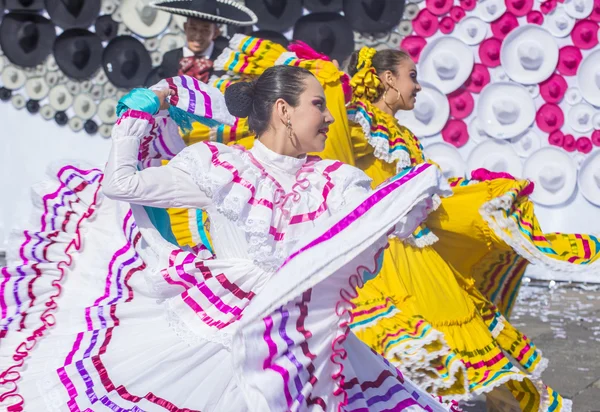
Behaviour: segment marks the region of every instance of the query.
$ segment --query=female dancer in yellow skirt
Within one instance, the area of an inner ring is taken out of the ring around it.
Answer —
[[[503,312],[508,313],[527,261],[559,265],[570,258],[565,252],[592,264],[597,255],[592,237],[572,237],[593,245],[588,255],[578,255],[576,248],[560,250],[568,236],[542,236],[525,195],[530,188],[529,182],[506,178],[492,179],[493,175],[481,172],[483,181],[451,179],[455,195],[442,201],[442,205],[414,235],[409,243],[392,240],[381,260],[383,264],[380,273],[363,288],[356,300],[352,330],[375,350],[381,353],[432,392],[448,399],[461,399],[473,394],[486,393],[504,383],[514,395],[522,410],[569,410],[570,403],[542,384],[538,377],[546,364],[540,353],[528,339],[510,325],[495,306],[478,289],[499,303]],[[393,115],[398,109],[411,110],[419,89],[414,65],[404,52],[388,50],[376,53],[371,49],[364,49],[355,57],[352,84],[355,96],[345,112],[341,81],[342,75],[332,63],[321,60],[303,60],[276,45],[248,37],[236,36],[218,63],[234,75],[215,81],[216,86],[226,87],[227,83],[258,74],[271,64],[292,64],[310,68],[325,86],[328,105],[337,121],[330,128],[328,144],[321,157],[337,158],[360,167],[372,177],[374,186],[394,175],[397,170],[426,161],[420,144],[410,131],[399,125]],[[239,138],[250,133],[242,123],[232,128],[220,128],[211,138],[252,146],[253,137]],[[207,128],[198,127],[188,136],[189,141],[209,139]],[[539,247],[542,237],[548,245]]]

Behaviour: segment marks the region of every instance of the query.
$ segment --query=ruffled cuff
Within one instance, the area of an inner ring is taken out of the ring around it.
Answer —
[[[152,115],[146,112],[132,109],[127,109],[122,112],[112,132],[112,137],[113,141],[117,141],[127,139],[134,139],[141,140],[150,135],[155,124],[155,120]]]

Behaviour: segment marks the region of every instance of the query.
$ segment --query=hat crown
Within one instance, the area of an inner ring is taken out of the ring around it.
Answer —
[[[263,0],[265,7],[269,13],[273,16],[278,18],[282,17],[287,5],[287,0]]]
[[[436,71],[439,77],[444,80],[449,80],[453,79],[457,75],[459,68],[459,63],[457,58],[450,52],[446,51],[442,51],[435,55],[433,59],[433,64]]]
[[[524,40],[518,47],[518,55],[521,65],[527,70],[536,70],[540,68],[543,62],[544,57],[544,53],[541,47],[537,42],[530,40]]]
[[[486,12],[490,15],[495,15],[498,10],[498,5],[491,1],[487,1],[485,7]]]
[[[132,79],[137,72],[139,68],[140,63],[140,59],[139,54],[132,50],[125,50],[123,53],[123,58],[120,70],[122,75],[127,79]]]
[[[72,55],[71,59],[74,66],[81,70],[87,65],[90,60],[92,53],[88,43],[83,39],[79,38],[72,41]]]
[[[479,27],[475,22],[471,21],[472,22],[468,22],[466,26],[466,32],[471,38],[475,38],[479,32]]]
[[[152,25],[156,19],[158,12],[158,10],[148,5],[147,0],[138,0],[135,5],[135,11],[137,12],[138,16],[143,23],[148,26]]]
[[[520,112],[519,107],[514,101],[507,99],[499,99],[492,104],[492,108],[494,115],[500,124],[504,125],[513,124],[517,121]]]
[[[28,21],[23,24],[19,30],[18,37],[18,41],[19,45],[24,52],[29,53],[34,50],[38,44],[39,40],[40,34],[39,30],[37,26],[34,22]]]
[[[61,0],[62,5],[63,4],[65,8],[72,16],[77,17],[79,16],[85,4],[85,0]]]
[[[593,172],[593,179],[595,182],[596,186],[600,189],[600,167],[596,167],[596,168]]]
[[[383,15],[383,13],[385,10],[386,2],[379,0],[361,0],[362,7],[366,15],[371,19],[375,21],[379,21]]]
[[[563,171],[560,167],[553,165],[548,165],[541,169],[539,180],[543,188],[553,193],[554,193],[561,189],[565,185],[566,179],[565,175]]]

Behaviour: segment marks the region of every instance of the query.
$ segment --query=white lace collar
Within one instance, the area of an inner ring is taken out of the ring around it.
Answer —
[[[282,155],[272,151],[263,144],[256,138],[253,148],[250,151],[254,157],[262,163],[286,172],[294,174],[306,163],[307,157],[305,156],[298,158]]]

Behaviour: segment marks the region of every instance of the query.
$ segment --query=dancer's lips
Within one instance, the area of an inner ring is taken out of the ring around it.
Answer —
[[[322,128],[318,130],[320,134],[322,134],[327,135],[327,134],[329,130],[329,128],[327,127],[323,128]]]

